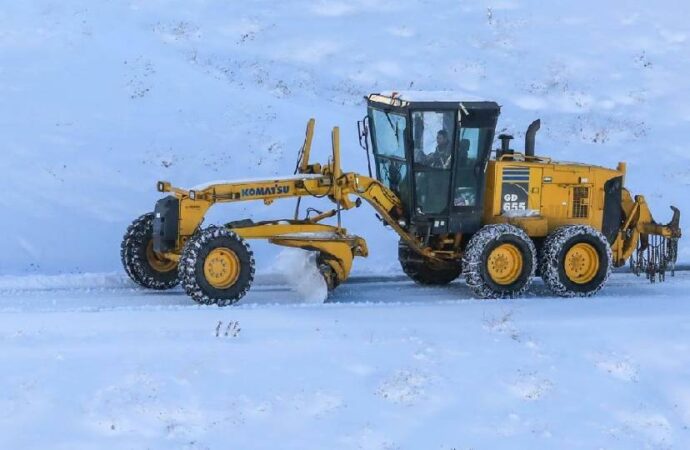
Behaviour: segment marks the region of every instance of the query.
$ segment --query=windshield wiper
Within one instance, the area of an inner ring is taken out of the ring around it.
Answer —
[[[395,126],[393,123],[390,117],[390,116],[389,112],[385,111],[383,111],[386,117],[389,124],[394,131],[395,136],[397,141],[398,139],[399,141],[399,131],[398,124],[396,121]]]

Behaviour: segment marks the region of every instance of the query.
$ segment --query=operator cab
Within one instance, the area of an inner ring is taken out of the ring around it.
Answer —
[[[486,169],[490,154],[500,107],[494,102],[437,100],[427,93],[405,93],[372,94],[367,97],[368,107],[367,121],[370,128],[377,179],[397,194],[403,204],[405,218],[417,234],[473,233],[481,227]]]

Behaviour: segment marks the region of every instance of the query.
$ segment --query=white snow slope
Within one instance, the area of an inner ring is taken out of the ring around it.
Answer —
[[[236,308],[196,307],[180,290],[165,293],[135,290],[120,276],[0,278],[0,449],[31,449],[269,449],[486,450],[509,449],[688,449],[690,440],[690,273],[682,272],[664,285],[652,285],[629,274],[615,275],[597,298],[574,300],[550,298],[541,282],[536,282],[525,299],[501,301],[472,300],[464,284],[456,283],[444,288],[423,288],[408,281],[343,285],[334,292],[332,304],[308,305],[284,286],[259,283]]]
[[[345,169],[366,171],[366,159],[356,143],[355,121],[364,115],[362,96],[370,92],[397,90],[464,91],[469,96],[495,100],[504,106],[499,128],[513,132],[520,141],[530,120],[541,116],[543,127],[538,136],[538,152],[558,158],[614,166],[620,159],[629,161],[628,185],[634,193],[644,193],[660,222],[670,218],[669,203],[689,212],[690,159],[686,131],[690,122],[690,31],[686,22],[690,9],[688,1],[551,1],[504,0],[482,1],[375,0],[265,1],[139,1],[48,0],[3,2],[0,11],[0,159],[3,250],[0,254],[0,273],[59,273],[118,270],[118,245],[126,225],[138,215],[151,210],[156,199],[155,180],[166,179],[185,187],[212,180],[291,174],[308,117],[318,118],[315,159],[324,161],[329,154],[329,128],[342,125]],[[370,239],[371,258],[356,262],[356,270],[381,272],[395,267],[396,237],[379,226],[370,207],[348,213],[344,220],[352,232]],[[210,220],[288,217],[295,203],[285,200],[267,209],[259,203],[221,207]],[[276,252],[256,244],[260,267],[269,266]],[[690,245],[681,240],[681,261],[690,262]]]
[[[689,212],[690,158],[685,130],[690,122],[690,30],[687,23],[690,7],[686,1],[462,1],[392,0],[250,1],[165,0],[99,1],[80,0],[3,1],[0,10],[0,230],[4,239],[0,259],[0,449],[375,449],[379,450],[614,449],[690,449],[690,273],[684,271],[664,284],[652,285],[629,274],[616,274],[597,298],[580,300],[552,299],[538,279],[524,300],[474,301],[462,281],[443,288],[424,288],[407,281],[343,284],[326,304],[312,304],[295,279],[292,289],[264,276],[236,308],[198,307],[179,290],[152,292],[134,288],[119,268],[119,239],[130,220],[154,207],[156,179],[188,187],[212,180],[291,174],[308,117],[318,118],[315,159],[323,161],[329,156],[329,127],[342,125],[345,170],[366,171],[366,160],[356,141],[355,121],[364,115],[363,94],[392,90],[460,91],[504,105],[499,127],[522,138],[529,121],[542,117],[538,154],[610,166],[627,159],[631,191],[645,194],[659,221],[669,219],[669,203]],[[344,215],[349,231],[367,237],[372,256],[356,261],[356,272],[397,272],[396,236],[379,226],[370,207],[364,207]],[[218,206],[208,221],[289,216],[295,202],[283,201],[270,206],[243,204]],[[255,244],[259,268],[282,269],[275,250]],[[681,239],[681,262],[690,262],[690,243]]]

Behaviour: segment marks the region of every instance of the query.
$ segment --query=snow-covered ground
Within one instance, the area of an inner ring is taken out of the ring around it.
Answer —
[[[5,449],[459,449],[688,449],[690,440],[690,272],[680,272],[666,283],[653,285],[630,274],[616,274],[597,298],[579,300],[550,298],[538,280],[524,299],[504,301],[473,300],[464,284],[458,282],[444,288],[423,288],[406,281],[349,283],[337,288],[329,304],[305,304],[296,293],[264,276],[236,308],[197,307],[181,291],[153,292],[134,289],[120,274],[22,278],[0,277],[0,446]]]
[[[363,94],[394,90],[456,91],[502,104],[499,132],[512,132],[519,150],[526,126],[540,116],[537,154],[615,167],[619,159],[628,161],[627,185],[634,194],[644,194],[659,222],[670,219],[670,203],[690,212],[690,155],[687,132],[690,121],[690,3],[686,1],[394,0],[122,0],[5,0],[0,8],[0,283],[0,449],[383,449],[626,449],[690,449],[690,272],[682,272],[665,284],[652,285],[629,274],[616,274],[596,299],[552,299],[538,281],[523,300],[474,301],[461,281],[444,288],[423,288],[397,278],[375,282],[351,282],[338,288],[328,304],[319,304],[300,283],[288,288],[268,273],[287,263],[270,246],[252,243],[261,277],[247,297],[235,308],[196,307],[180,290],[162,293],[137,290],[124,277],[119,260],[120,239],[129,221],[153,208],[157,179],[188,187],[214,180],[291,175],[308,117],[318,118],[313,159],[326,161],[331,126],[342,126],[343,169],[366,172],[366,157],[357,144],[355,121],[364,116]],[[363,207],[342,216],[350,232],[367,238],[371,255],[355,262],[355,274],[399,274],[396,235],[380,226],[371,208]],[[293,213],[293,199],[267,206],[250,203],[216,207],[207,222],[285,217]],[[680,262],[690,263],[690,239],[680,240]],[[305,201],[303,206],[328,207],[323,202]]]

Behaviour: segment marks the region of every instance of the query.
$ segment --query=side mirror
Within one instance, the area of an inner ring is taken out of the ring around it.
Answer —
[[[369,130],[368,123],[368,116],[366,116],[361,120],[357,122],[358,134],[359,140],[359,144],[361,148],[368,152],[369,148],[368,143]]]
[[[369,177],[373,179],[369,150],[369,116],[367,115],[361,120],[357,122],[359,142],[360,147],[365,150],[367,158],[367,164]]]

